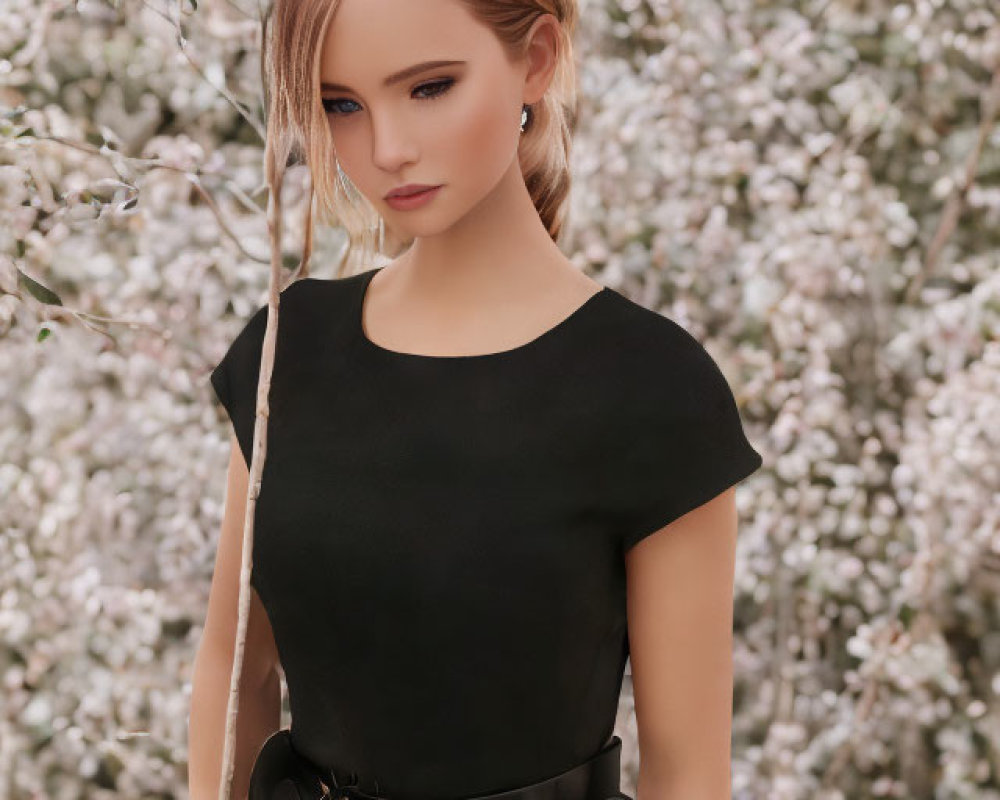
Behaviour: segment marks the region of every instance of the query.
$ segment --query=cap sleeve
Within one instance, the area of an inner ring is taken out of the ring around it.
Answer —
[[[256,396],[263,342],[266,327],[268,307],[266,303],[258,309],[239,332],[218,364],[210,374],[210,381],[216,395],[226,410],[248,467],[251,461],[256,405]]]
[[[627,405],[636,413],[630,414],[624,486],[622,548],[626,551],[643,539],[756,471],[764,461],[747,440],[733,392],[716,362],[694,337],[674,322],[662,316],[670,331],[668,353],[663,352],[644,367],[648,374],[641,380],[633,402]]]

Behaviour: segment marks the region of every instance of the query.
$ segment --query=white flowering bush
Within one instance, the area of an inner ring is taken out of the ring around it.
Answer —
[[[707,345],[736,390],[749,435],[766,464],[737,491],[741,517],[735,593],[733,796],[738,799],[1000,798],[1000,28],[1000,11],[993,0],[920,0],[899,3],[583,0],[578,44],[580,111],[573,153],[573,187],[564,251],[592,276],[677,321]],[[205,611],[223,503],[229,431],[206,377],[248,315],[265,300],[268,261],[256,5],[237,0],[194,3],[6,0],[0,24],[0,386],[0,798],[186,797],[188,683]],[[285,195],[287,265],[297,264],[305,175],[294,168]],[[631,791],[638,771],[634,708],[627,675],[616,729],[625,741],[625,789]],[[339,232],[319,230],[313,261],[321,277],[342,243]]]

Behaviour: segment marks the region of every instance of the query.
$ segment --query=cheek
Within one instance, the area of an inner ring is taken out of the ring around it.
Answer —
[[[504,111],[504,105],[496,92],[479,90],[469,93],[469,101],[463,108],[453,130],[441,139],[452,143],[450,158],[460,163],[461,171],[456,170],[456,176],[467,175],[481,180],[491,177],[498,179],[508,166],[517,142],[509,130],[510,122]],[[515,126],[514,133],[519,133]]]
[[[366,194],[370,189],[370,185],[379,186],[377,171],[371,162],[371,141],[361,129],[349,130],[343,125],[334,136],[333,129],[337,124],[328,121],[331,146],[330,171],[333,180],[337,180],[337,164],[333,158],[335,154],[348,179],[361,193]]]
[[[348,172],[348,165],[355,170],[360,162],[358,158],[365,153],[363,137],[359,135],[359,131],[350,129],[350,127],[338,121],[331,121],[328,117],[327,122],[329,133],[331,149],[331,155],[336,154],[343,168]]]

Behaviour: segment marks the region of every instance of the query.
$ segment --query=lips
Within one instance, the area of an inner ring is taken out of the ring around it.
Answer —
[[[434,200],[444,185],[431,187],[425,190],[417,192],[413,194],[393,196],[386,197],[385,203],[396,211],[408,211],[423,207]]]
[[[407,196],[420,193],[436,187],[433,185],[409,184],[404,186],[395,188],[387,194],[385,198]]]

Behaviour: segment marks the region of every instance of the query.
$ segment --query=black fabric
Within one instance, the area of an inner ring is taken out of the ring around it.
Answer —
[[[744,435],[733,393],[706,349],[674,322],[605,287],[559,324],[526,345],[497,353],[467,356],[433,356],[389,351],[368,339],[361,326],[362,302],[375,269],[339,279],[301,279],[281,292],[266,457],[256,511],[252,582],[268,612],[288,686],[295,748],[317,765],[357,776],[360,789],[398,800],[443,800],[493,793],[547,779],[593,756],[612,733],[628,649],[624,555],[628,548],[755,471],[763,462]],[[249,464],[259,359],[268,310],[265,304],[249,319],[212,375],[212,384],[226,409]]]
[[[373,796],[359,788],[354,782],[346,783],[314,764],[296,751],[288,729],[281,729],[268,737],[255,757],[249,784],[248,800],[384,800],[396,800],[377,791]],[[600,751],[588,760],[564,772],[533,784],[502,792],[476,796],[467,800],[634,800],[620,790],[621,739],[613,735]]]

